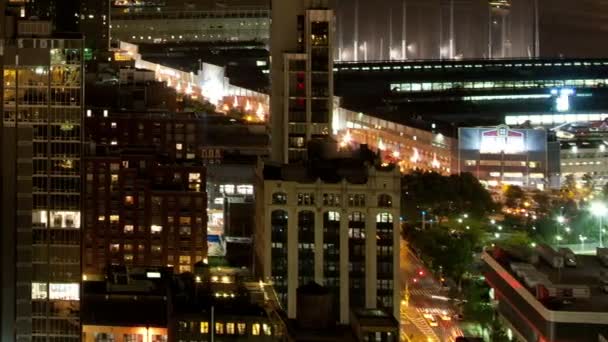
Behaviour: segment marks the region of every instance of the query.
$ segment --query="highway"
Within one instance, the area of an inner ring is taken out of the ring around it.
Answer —
[[[419,342],[442,341],[454,341],[456,337],[461,336],[462,332],[458,326],[458,321],[453,317],[457,312],[448,300],[446,291],[442,290],[439,283],[422,263],[410,250],[405,242],[401,240],[401,285],[403,297],[401,304],[401,341]]]

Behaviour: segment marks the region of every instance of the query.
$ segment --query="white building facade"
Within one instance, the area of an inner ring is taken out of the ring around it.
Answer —
[[[260,276],[273,283],[278,296],[289,318],[296,318],[296,291],[298,287],[312,281],[328,287],[334,296],[336,320],[342,324],[349,323],[350,308],[382,308],[399,320],[400,286],[399,277],[400,215],[400,174],[398,169],[378,169],[370,166],[367,170],[367,181],[356,184],[343,179],[335,183],[327,183],[320,180],[306,183],[297,181],[260,179],[260,184],[264,189],[257,189],[259,214],[255,245]]]

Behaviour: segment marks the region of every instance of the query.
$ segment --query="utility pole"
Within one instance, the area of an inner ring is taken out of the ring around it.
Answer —
[[[353,49],[354,47],[353,54],[353,59],[354,61],[358,61],[358,57],[359,43],[358,45],[359,33],[358,16],[359,8],[359,0],[355,0],[354,11],[354,40],[353,45],[354,43]]]
[[[406,0],[403,0],[402,5],[402,38],[401,47],[402,51],[401,58],[403,60],[407,60],[407,4]]]
[[[449,43],[449,59],[453,59],[455,55],[455,40],[454,33],[455,35],[454,28],[454,0],[450,0],[450,25],[449,30],[450,30],[449,34],[450,38]]]
[[[389,39],[388,43],[389,55],[389,60],[392,60],[392,53],[393,35],[393,24],[392,19],[393,17],[391,8],[389,8]]]

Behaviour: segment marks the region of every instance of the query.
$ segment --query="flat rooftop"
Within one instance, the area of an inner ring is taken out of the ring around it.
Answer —
[[[590,298],[584,298],[558,297],[547,300],[538,300],[548,309],[554,311],[581,312],[601,312],[605,313],[608,309],[608,295],[602,291],[601,274],[605,272],[608,274],[608,268],[604,267],[595,255],[576,255],[577,266],[573,267],[553,268],[541,258],[537,262],[532,264],[537,271],[548,278],[551,283],[550,285],[562,288],[570,286],[574,288],[587,286],[590,291]],[[497,262],[533,296],[536,297],[536,292],[534,288],[528,288],[523,278],[517,275],[510,267],[510,263],[523,263],[515,257],[504,257],[496,258],[488,253],[487,255]],[[506,281],[512,288],[514,284]]]

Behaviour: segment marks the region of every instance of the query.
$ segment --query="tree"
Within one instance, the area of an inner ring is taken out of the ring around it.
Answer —
[[[550,211],[551,203],[550,199],[546,192],[538,191],[533,194],[532,199],[534,201],[537,212],[543,213],[547,213]]]
[[[425,173],[417,172],[403,177],[402,182],[403,191],[402,202],[402,212],[407,222],[417,222],[421,217],[421,212],[426,211],[429,216],[446,217],[458,215],[465,213],[472,217],[482,217],[496,209],[496,205],[493,201],[490,194],[471,173],[447,176],[443,176],[437,173]]]
[[[561,190],[561,195],[563,199],[567,200],[571,200],[575,199],[577,194],[576,183],[574,176],[574,175],[570,174],[565,177]]]
[[[513,185],[509,185],[506,189],[504,193],[505,201],[505,206],[512,208],[520,207],[522,203],[525,199],[525,194],[521,187]]]

